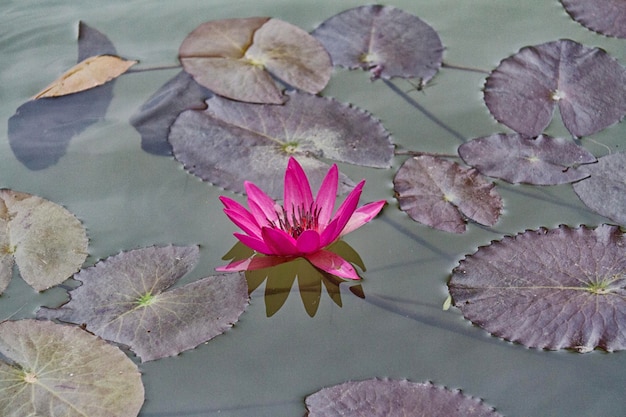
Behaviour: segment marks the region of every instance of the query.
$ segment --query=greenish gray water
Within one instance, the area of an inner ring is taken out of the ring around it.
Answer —
[[[317,315],[308,317],[295,287],[283,307],[271,318],[265,316],[264,284],[252,294],[251,304],[234,328],[206,344],[177,356],[140,365],[146,388],[146,402],[140,416],[302,416],[305,411],[303,398],[323,387],[349,380],[377,377],[407,378],[416,382],[429,380],[483,399],[505,416],[625,416],[626,358],[625,354],[552,352],[529,349],[494,338],[465,321],[457,310],[442,311],[447,277],[459,259],[501,236],[543,226],[599,224],[608,220],[588,212],[569,186],[541,187],[498,185],[506,206],[501,220],[490,230],[471,225],[467,234],[457,236],[416,224],[397,208],[390,180],[406,157],[396,157],[391,171],[340,165],[354,179],[367,178],[363,201],[387,199],[390,203],[379,218],[346,238],[368,266],[362,283],[366,299],[342,290],[343,308],[337,307],[323,291]],[[140,137],[127,120],[176,70],[128,74],[116,81],[114,98],[105,118],[72,139],[66,155],[56,165],[41,171],[30,171],[15,159],[8,143],[6,122],[20,105],[75,63],[77,26],[79,19],[109,36],[123,57],[141,60],[141,67],[177,64],[177,48],[188,32],[206,20],[265,15],[277,17],[309,30],[339,11],[370,2],[360,1],[216,0],[142,1],[111,0],[99,3],[67,0],[17,1],[0,0],[0,118],[6,125],[0,132],[0,186],[39,195],[65,206],[83,221],[91,238],[89,264],[123,250],[168,243],[202,245],[200,264],[182,283],[210,275],[233,244],[235,227],[226,220],[217,196],[230,193],[205,183],[186,173],[174,159],[149,155],[140,149]],[[449,0],[399,0],[388,3],[421,17],[438,31],[446,48],[446,63],[489,70],[522,47],[568,37],[589,46],[601,46],[624,64],[625,40],[603,38],[572,21],[557,1]],[[380,118],[397,143],[407,149],[453,154],[461,142],[401,99],[381,81],[370,83],[368,73],[336,70],[324,94],[358,106]],[[444,68],[425,91],[409,93],[422,106],[467,138],[507,131],[492,119],[482,101],[483,74]],[[65,297],[60,288],[37,294],[19,279],[14,279],[0,301],[0,318],[32,317],[38,305],[58,305]],[[597,156],[623,149],[626,128],[623,124],[609,128],[582,143]],[[558,120],[547,131],[554,136],[566,134]],[[412,87],[401,80],[393,83],[406,92]]]

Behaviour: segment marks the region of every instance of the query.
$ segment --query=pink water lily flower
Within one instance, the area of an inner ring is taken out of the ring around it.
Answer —
[[[222,196],[220,198],[225,207],[224,212],[244,233],[234,234],[242,243],[257,252],[270,256],[233,262],[229,265],[217,268],[221,271],[237,271],[257,269],[285,262],[297,257],[303,257],[316,267],[331,274],[344,278],[359,279],[354,267],[340,256],[325,249],[346,234],[360,227],[375,217],[385,204],[384,200],[373,202],[357,208],[358,203],[365,181],[361,181],[351,192],[333,215],[338,185],[338,168],[334,164],[329,170],[321,185],[316,197],[314,199],[308,179],[299,163],[292,156],[288,163],[284,183],[284,199],[282,205],[278,204],[252,182],[244,182],[248,200],[249,210],[230,198]]]

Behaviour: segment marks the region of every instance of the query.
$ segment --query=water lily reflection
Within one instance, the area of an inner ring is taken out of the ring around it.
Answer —
[[[255,253],[243,244],[239,242],[222,258],[232,263],[244,260],[252,265],[255,269],[245,271],[249,294],[255,291],[265,281],[265,294],[266,316],[271,317],[283,306],[292,290],[295,281],[297,280],[300,296],[307,314],[311,317],[315,315],[319,306],[323,287],[325,287],[328,294],[334,303],[340,307],[342,306],[340,284],[351,282],[320,270],[302,258],[297,258],[290,261],[277,264],[273,262],[276,257]],[[347,261],[365,270],[362,260],[356,251],[346,243],[341,240],[326,249]],[[364,299],[363,289],[360,284],[349,286],[350,292]]]
[[[284,181],[284,200],[281,206],[250,181],[244,183],[248,200],[249,210],[228,197],[219,197],[225,207],[224,212],[232,221],[246,233],[234,233],[242,243],[260,254],[271,255],[266,257],[236,261],[219,268],[220,271],[238,271],[259,269],[291,261],[302,256],[320,270],[342,278],[359,279],[358,275],[350,263],[327,248],[346,234],[360,227],[375,217],[386,203],[383,199],[357,208],[358,203],[365,181],[361,181],[353,190],[333,215],[338,185],[338,168],[334,164],[329,170],[320,187],[318,194],[314,199],[308,179],[299,163],[292,156],[288,163]]]

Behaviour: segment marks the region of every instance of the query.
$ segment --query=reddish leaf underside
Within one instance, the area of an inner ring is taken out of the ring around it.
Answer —
[[[351,381],[325,388],[309,396],[305,400],[309,417],[394,417],[417,416],[442,417],[497,417],[501,415],[492,408],[486,405],[479,400],[465,395],[460,390],[451,390],[428,382],[424,383],[416,383],[405,380],[377,379]]]
[[[401,210],[405,211],[412,219],[437,229],[457,233],[463,233],[466,229],[466,218],[487,226],[495,224],[499,218],[502,207],[502,201],[493,184],[485,180],[475,169],[465,168],[456,163],[430,156],[419,156],[408,159],[400,168],[394,178],[394,188]]]
[[[622,38],[626,38],[626,3],[622,0],[560,0],[568,13],[573,19],[589,29],[604,35]]]
[[[554,350],[568,348],[584,353],[599,347],[610,352],[626,348],[626,238],[618,226],[602,225],[595,229],[585,227],[573,228],[562,226],[556,229],[541,229],[522,233],[482,247],[474,254],[466,257],[454,270],[448,285],[454,303],[467,319],[495,336],[530,347]]]
[[[500,122],[521,134],[532,137],[540,135],[550,122],[557,103],[565,126],[573,135],[578,137],[593,134],[621,120],[626,113],[626,69],[616,60],[599,48],[590,48],[570,40],[565,39],[523,48],[516,54],[503,60],[486,80],[484,91],[484,100],[492,115]]]

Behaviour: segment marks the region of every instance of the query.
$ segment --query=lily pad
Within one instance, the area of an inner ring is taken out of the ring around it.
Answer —
[[[595,229],[585,227],[573,228],[563,225],[556,229],[540,229],[506,237],[478,250],[475,254],[466,257],[454,270],[448,285],[454,303],[467,319],[495,336],[530,347],[554,350],[567,348],[586,353],[598,347],[608,351],[623,350],[626,346],[626,238],[618,226],[602,225]]]
[[[587,207],[599,214],[626,226],[626,153],[620,152],[599,158],[597,164],[586,165],[579,168],[588,178],[573,185],[574,191]]]
[[[144,389],[138,368],[120,349],[85,331],[76,326],[61,325],[48,321],[21,320],[0,322],[0,353],[7,362],[0,361],[0,415],[7,417],[37,416],[60,417],[133,417],[138,415],[144,401]]]
[[[607,36],[622,38],[626,38],[626,3],[622,0],[560,0],[563,5],[570,16],[579,23],[591,30]]]
[[[34,195],[0,188],[0,246],[0,292],[4,291],[12,276],[13,259],[17,265],[23,279],[38,292],[59,284],[70,277],[79,269],[86,259],[88,242],[85,229],[77,218],[66,209],[54,203]]]
[[[467,396],[458,390],[450,390],[444,387],[434,385],[430,382],[422,383],[416,383],[405,380],[377,379],[350,381],[323,389],[307,397],[306,402],[309,417],[394,417],[417,416],[442,417],[497,417],[501,415],[492,408],[486,405],[477,399]]]
[[[437,229],[457,233],[463,233],[466,229],[466,218],[487,226],[491,226],[497,222],[502,208],[501,198],[495,189],[495,185],[489,182],[480,175],[476,169],[463,167],[459,164],[435,157],[425,155],[411,158],[404,162],[394,177],[394,188],[401,210],[405,211],[412,219]]]
[[[18,160],[31,170],[39,170],[47,168],[55,164],[66,152],[70,139],[94,123],[103,118],[113,95],[114,80],[98,87],[75,94],[52,98],[45,98],[29,101],[20,106],[8,122],[8,137],[11,148]],[[80,21],[79,27],[78,46],[78,62],[82,61],[96,55],[116,55],[116,49],[105,35]]]
[[[393,147],[389,135],[380,122],[364,111],[338,102],[334,100],[304,93],[290,92],[288,102],[281,106],[242,103],[215,96],[207,101],[208,107],[206,111],[186,111],[180,114],[170,129],[169,139],[175,156],[190,172],[204,180],[233,191],[244,193],[243,182],[251,179],[272,197],[277,199],[282,197],[283,174],[290,156],[297,156],[314,188],[319,186],[329,167],[317,158],[321,158],[379,168],[389,167],[393,156]],[[340,180],[342,193],[353,187],[354,183],[342,173]]]
[[[476,168],[481,174],[502,179],[511,183],[526,183],[536,185],[550,185],[568,183],[580,180],[589,175],[580,170],[570,169],[581,164],[595,162],[596,158],[584,148],[575,144],[570,140],[541,135],[534,139],[517,134],[495,134],[487,137],[477,138],[465,143],[458,148],[458,152],[465,163]]]
[[[555,107],[558,105],[564,125],[572,135],[579,137],[593,134],[621,120],[626,113],[626,69],[615,59],[599,48],[589,48],[571,40],[560,40],[523,48],[516,54],[503,60],[486,80],[484,91],[484,100],[492,115],[500,122],[521,134],[532,137],[540,135],[551,121]]]
[[[201,110],[206,109],[205,100],[213,95],[208,89],[198,84],[186,71],[181,71],[171,79],[149,98],[131,118],[130,122],[141,135],[141,147],[145,152],[163,156],[172,155],[172,148],[168,141],[170,127],[182,111],[192,109]]]
[[[248,303],[247,283],[241,274],[230,274],[208,277],[174,289],[167,290],[196,264],[198,255],[198,248],[194,246],[186,247],[167,246],[138,249],[112,256],[92,267],[84,269],[73,277],[83,284],[70,292],[71,301],[57,309],[41,308],[37,316],[85,325],[87,330],[108,340],[126,345],[145,361],[176,355],[185,350],[191,349],[221,334],[236,322]]]
[[[371,71],[373,78],[389,79],[393,77],[419,78],[423,84],[430,80],[438,71],[442,64],[443,46],[437,32],[421,19],[393,6],[368,5],[347,10],[330,18],[317,27],[312,33],[329,51],[334,65],[352,69],[360,68]]]
[[[233,99],[247,102],[281,104],[286,99],[276,85],[273,76],[298,89],[315,94],[322,90],[329,81],[332,68],[329,55],[320,42],[305,31],[293,25],[278,19],[263,17],[218,20],[203,23],[190,33],[180,46],[179,57],[184,69],[193,76],[198,83],[208,88],[217,94]]]

